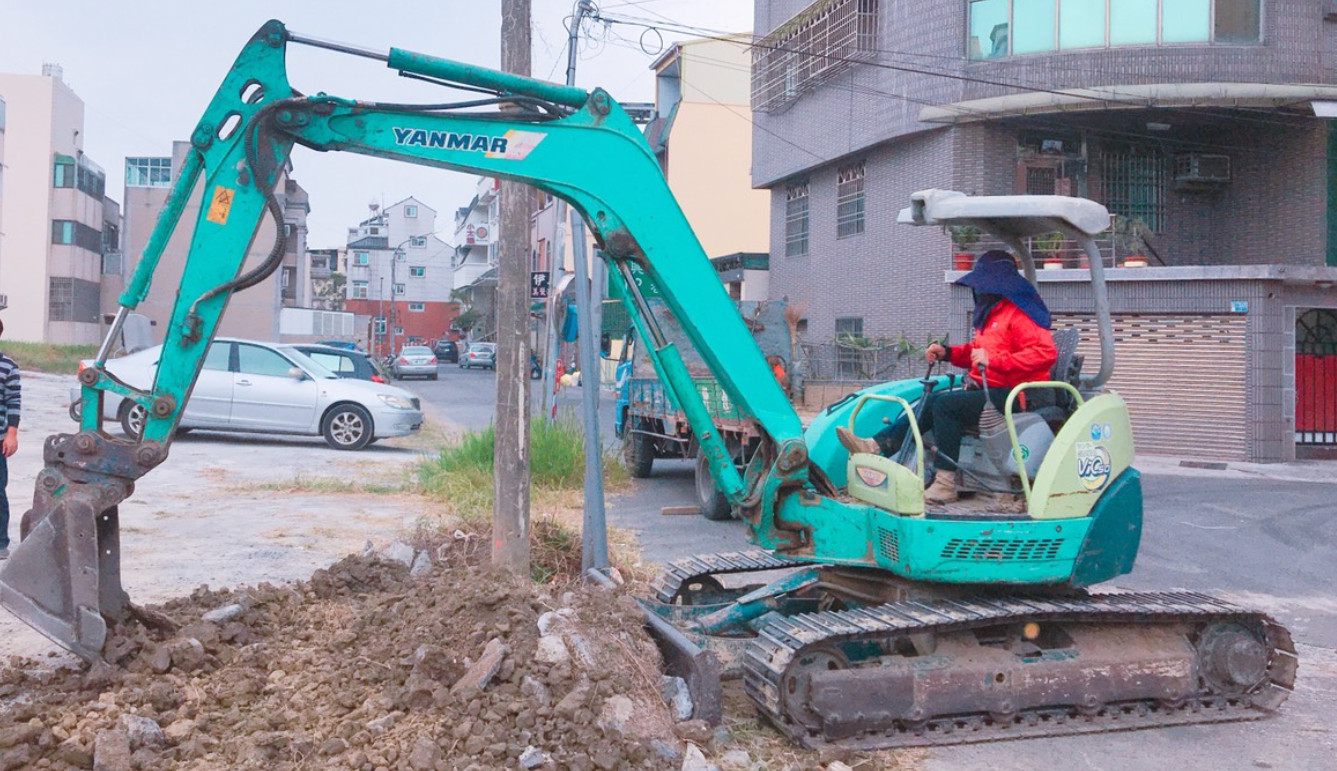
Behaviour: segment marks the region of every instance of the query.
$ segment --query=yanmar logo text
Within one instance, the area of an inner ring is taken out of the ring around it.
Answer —
[[[421,147],[482,153],[486,157],[522,161],[547,134],[511,129],[501,136],[460,132],[430,130],[407,127],[392,127],[396,144],[408,147]]]

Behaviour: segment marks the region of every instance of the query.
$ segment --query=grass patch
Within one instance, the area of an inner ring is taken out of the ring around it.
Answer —
[[[408,483],[370,482],[341,477],[321,476],[309,476],[299,472],[292,479],[235,486],[239,490],[262,490],[289,493],[336,494],[393,494],[407,491],[410,487]]]
[[[459,439],[419,464],[417,478],[423,492],[445,504],[451,512],[461,517],[490,512],[493,498],[493,454],[495,442],[495,429],[490,426],[482,430],[465,432]],[[572,421],[561,420],[549,422],[539,418],[531,423],[529,449],[531,496],[536,502],[551,493],[582,490],[584,477],[583,429]],[[615,489],[627,484],[628,476],[619,459],[613,453],[606,453],[603,460],[605,487]]]
[[[55,344],[6,341],[0,344],[0,350],[15,360],[21,370],[65,374],[75,374],[80,360],[93,358],[97,351],[98,345],[59,345]]]

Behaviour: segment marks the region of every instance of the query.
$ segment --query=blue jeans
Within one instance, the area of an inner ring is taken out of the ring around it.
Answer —
[[[933,431],[938,453],[934,465],[937,470],[956,471],[962,439],[967,429],[977,426],[985,403],[985,391],[981,389],[955,389],[929,394],[918,423],[921,433]],[[891,425],[879,431],[875,438],[883,455],[890,456],[899,450],[909,430],[908,419],[903,415]],[[1009,388],[992,388],[988,388],[988,397],[999,411],[1003,411]]]
[[[9,532],[9,504],[6,490],[8,479],[7,457],[0,453],[0,549],[8,548],[10,543]]]

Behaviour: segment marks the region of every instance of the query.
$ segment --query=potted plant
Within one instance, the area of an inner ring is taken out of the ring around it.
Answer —
[[[1112,232],[1116,255],[1123,254],[1122,259],[1118,264],[1124,267],[1144,267],[1148,264],[1145,254],[1147,248],[1146,237],[1152,232],[1144,221],[1139,218],[1118,216],[1115,220]]]
[[[1032,238],[1032,247],[1035,252],[1035,256],[1043,265],[1047,269],[1064,268],[1061,254],[1064,238],[1063,234],[1057,231],[1053,231]]]
[[[975,256],[972,250],[981,238],[981,231],[975,225],[963,225],[951,226],[948,231],[954,247],[953,264],[953,270],[970,270],[973,266]]]

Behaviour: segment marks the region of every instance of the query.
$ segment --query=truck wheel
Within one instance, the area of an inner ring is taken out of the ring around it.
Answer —
[[[702,516],[711,521],[726,521],[732,518],[732,507],[723,493],[718,489],[710,472],[708,459],[702,451],[698,449],[695,462],[695,485],[698,502]]]
[[[654,438],[646,434],[635,431],[632,431],[624,444],[628,471],[631,477],[641,479],[650,477],[655,456]]]

